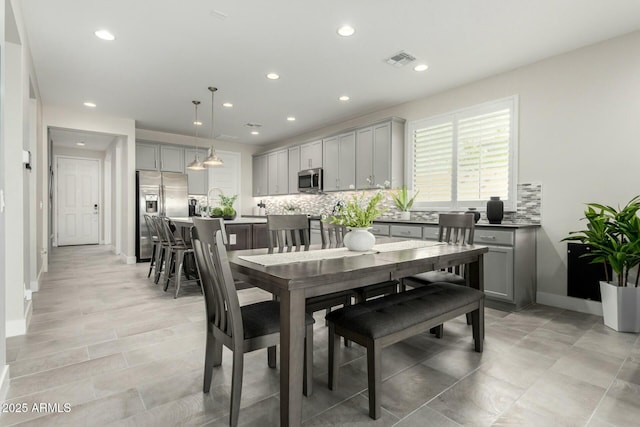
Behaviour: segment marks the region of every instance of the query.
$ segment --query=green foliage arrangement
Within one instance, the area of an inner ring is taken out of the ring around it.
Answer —
[[[382,192],[378,192],[368,200],[364,191],[360,194],[354,194],[351,200],[340,205],[335,215],[330,216],[330,223],[335,224],[342,225],[353,228],[367,228],[372,226],[373,221],[383,213],[383,209],[378,206],[385,196]]]
[[[407,212],[412,207],[415,200],[419,192],[418,190],[413,197],[409,198],[408,190],[406,185],[403,185],[402,188],[398,189],[394,192],[391,192],[391,196],[396,206],[400,211]]]
[[[630,271],[640,264],[640,219],[638,215],[640,208],[640,196],[636,196],[622,209],[596,203],[588,203],[585,212],[585,219],[587,223],[587,229],[578,231],[570,232],[568,237],[562,240],[577,241],[590,245],[592,249],[590,253],[584,255],[592,258],[591,263],[602,263],[605,268],[606,281],[610,282],[606,266],[610,265],[617,278],[616,282],[617,286],[627,286]],[[635,277],[635,287],[638,287],[640,276],[640,269]]]
[[[213,217],[218,217],[231,218],[235,216],[236,212],[233,206],[239,195],[227,196],[221,193],[219,197],[221,207],[212,207],[210,210],[210,215]]]
[[[238,197],[238,195],[229,196],[225,196],[225,195],[221,193],[219,197],[220,199],[220,203],[223,207],[228,207],[233,208],[233,204],[234,204]]]

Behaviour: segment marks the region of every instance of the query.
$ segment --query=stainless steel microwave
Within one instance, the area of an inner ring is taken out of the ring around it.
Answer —
[[[316,168],[312,169],[308,169],[298,172],[298,192],[313,193],[321,192],[323,187],[323,173],[322,168]]]

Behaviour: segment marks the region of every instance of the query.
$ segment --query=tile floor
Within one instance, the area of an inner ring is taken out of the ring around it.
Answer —
[[[303,414],[304,426],[351,425],[444,426],[468,425],[597,426],[640,425],[640,342],[638,335],[613,332],[605,327],[599,317],[537,305],[512,314],[487,309],[485,351],[481,354],[473,352],[470,329],[462,318],[445,324],[445,336],[441,341],[426,335],[417,336],[383,350],[383,416],[375,422],[367,416],[366,363],[362,347],[341,348],[342,364],[337,392],[327,390],[327,332],[320,313],[315,328],[314,395],[304,399]],[[2,413],[0,425],[147,426],[227,426],[230,383],[230,353],[225,349],[223,366],[215,371],[211,393],[205,396],[201,391],[204,344],[204,307],[202,297],[194,287],[186,287],[177,300],[146,278],[148,264],[124,265],[103,246],[57,248],[52,252],[50,270],[42,279],[41,290],[33,296],[33,318],[27,335],[7,339],[7,356],[12,380],[4,408],[10,404],[59,403],[59,411]],[[246,355],[240,424],[244,426],[278,426],[278,370],[267,368],[265,350]],[[242,304],[270,297],[258,289],[240,290]],[[64,404],[70,405],[70,412],[64,412]]]

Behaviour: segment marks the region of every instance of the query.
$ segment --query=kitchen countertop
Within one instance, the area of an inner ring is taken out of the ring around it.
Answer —
[[[237,217],[233,220],[224,220],[224,224],[254,224],[265,223],[267,222],[266,217],[253,217],[249,218],[245,216]],[[171,220],[177,223],[192,223],[191,217],[172,217]]]

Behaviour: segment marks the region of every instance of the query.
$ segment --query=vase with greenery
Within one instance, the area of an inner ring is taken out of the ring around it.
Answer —
[[[221,217],[225,219],[230,220],[235,218],[237,213],[233,206],[239,195],[227,196],[221,193],[219,197],[220,201],[220,207],[215,207],[210,209],[210,215],[213,217]]]
[[[406,220],[410,220],[410,213],[409,211],[413,205],[419,191],[414,194],[413,197],[409,197],[409,193],[406,185],[403,185],[402,188],[398,189],[394,192],[391,192],[391,196],[394,202],[396,207],[400,210],[400,219]]]
[[[344,237],[344,243],[347,248],[354,251],[368,251],[375,243],[375,236],[368,231],[372,225],[373,221],[383,213],[383,209],[379,205],[384,197],[383,193],[379,191],[369,198],[364,192],[360,194],[354,194],[350,200],[337,205],[336,213],[330,217],[330,223],[346,226],[350,230]]]
[[[605,325],[609,326],[618,331],[635,332],[640,332],[640,289],[638,285],[640,277],[640,224],[640,195],[630,201],[622,209],[597,203],[589,203],[585,211],[586,229],[569,233],[568,237],[562,240],[577,241],[589,245],[591,249],[590,253],[583,255],[591,258],[591,262],[602,264],[605,272],[605,281],[600,283],[604,319]],[[611,267],[614,277],[609,277],[607,265]]]

